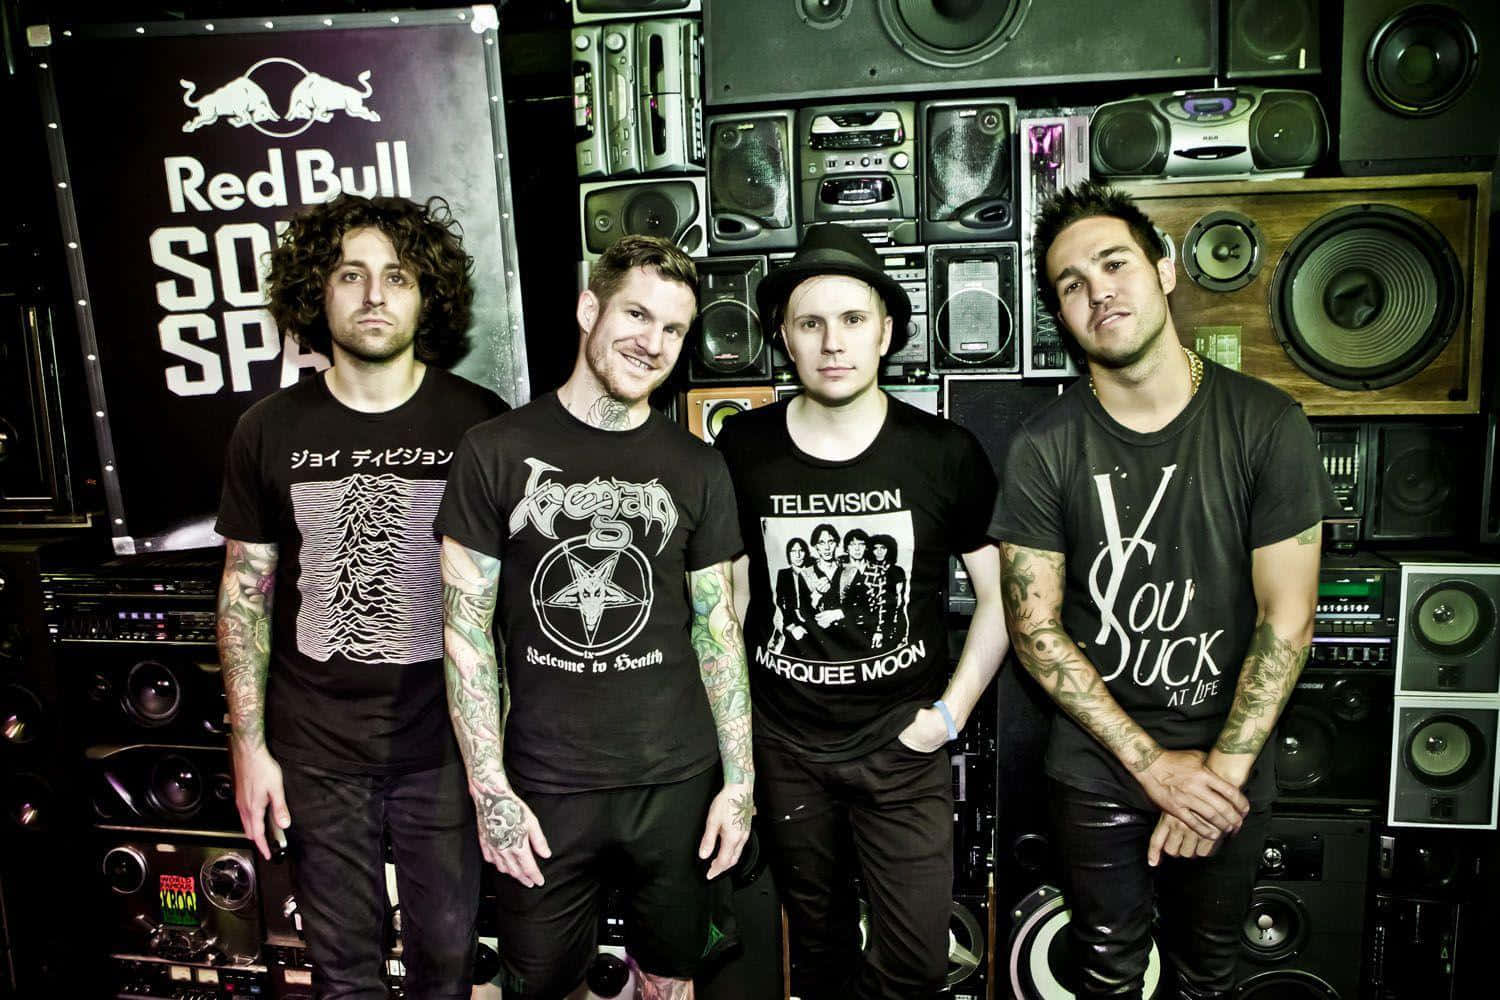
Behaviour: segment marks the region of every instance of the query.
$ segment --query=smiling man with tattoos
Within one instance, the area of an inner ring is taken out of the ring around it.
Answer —
[[[298,905],[319,998],[384,998],[386,882],[382,835],[388,829],[395,858],[409,998],[468,998],[481,864],[464,776],[444,709],[439,554],[432,528],[452,455],[464,430],[506,409],[496,395],[445,370],[465,352],[472,297],[469,260],[444,204],[343,196],[295,218],[271,256],[267,300],[279,327],[334,362],[326,372],[265,398],[243,414],[230,444],[217,531],[228,540],[218,619],[220,658],[230,708],[237,803],[245,831],[265,857],[277,828],[289,842]]]
[[[1002,542],[1002,583],[1007,620],[1018,659],[1060,706],[1045,755],[1054,822],[1072,919],[1079,996],[1140,997],[1149,955],[1154,908],[1160,911],[1164,946],[1178,972],[1177,998],[1227,997],[1233,989],[1238,943],[1275,790],[1272,761],[1261,753],[1295,683],[1311,643],[1323,517],[1337,510],[1309,425],[1295,401],[1277,389],[1182,348],[1166,300],[1177,279],[1149,220],[1125,195],[1088,182],[1051,199],[1037,216],[1037,286],[1087,364],[1086,375],[1024,425],[1013,443],[991,533]]]
[[[687,997],[701,964],[724,947],[726,928],[714,922],[731,894],[726,876],[749,836],[754,776],[745,653],[730,590],[730,560],[742,550],[730,477],[719,455],[648,406],[647,397],[671,372],[695,313],[696,272],[691,260],[668,241],[631,235],[616,242],[595,265],[576,308],[580,347],[574,370],[562,388],[468,433],[459,449],[437,525],[442,538],[449,709],[467,767],[484,856],[504,874],[499,887],[500,948],[508,996],[556,999],[579,989],[595,949],[602,885],[627,891],[626,942],[645,997]],[[503,700],[494,635],[496,623],[504,645]]]

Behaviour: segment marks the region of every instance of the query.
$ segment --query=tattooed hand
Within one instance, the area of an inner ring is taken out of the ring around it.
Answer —
[[[737,862],[750,834],[751,822],[754,812],[752,783],[748,782],[726,783],[711,804],[698,854],[701,860],[713,856],[707,875],[707,879],[712,879],[733,867]]]
[[[471,794],[475,802],[480,844],[485,860],[495,865],[499,871],[530,887],[542,885],[544,881],[537,858],[550,858],[551,851],[537,819],[530,809],[509,786],[480,788],[471,784]]]
[[[1175,817],[1200,837],[1216,839],[1222,834],[1237,831],[1251,807],[1240,789],[1207,767],[1204,752],[1192,750],[1161,750],[1150,765],[1136,775],[1147,795],[1165,813]]]

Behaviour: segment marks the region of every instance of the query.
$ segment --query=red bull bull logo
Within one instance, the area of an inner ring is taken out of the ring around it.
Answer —
[[[242,74],[205,92],[196,81],[180,80],[184,104],[196,113],[182,125],[182,131],[190,133],[222,121],[236,128],[250,126],[269,137],[286,138],[300,134],[314,123],[328,123],[338,115],[379,123],[381,116],[364,102],[373,95],[368,69],[358,74],[354,86],[310,70],[290,58],[272,57],[257,61]],[[288,81],[293,81],[279,112],[272,96],[286,91]]]

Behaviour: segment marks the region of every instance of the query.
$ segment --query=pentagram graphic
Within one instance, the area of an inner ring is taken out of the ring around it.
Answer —
[[[599,549],[588,545],[588,536],[580,536],[561,542],[542,557],[531,582],[531,600],[541,629],[553,642],[579,655],[600,655],[612,652],[638,636],[649,617],[653,599],[650,565],[639,550],[632,545],[616,549]]]

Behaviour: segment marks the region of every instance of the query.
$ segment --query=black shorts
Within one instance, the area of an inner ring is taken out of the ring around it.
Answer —
[[[580,984],[596,951],[603,896],[607,887],[624,890],[626,948],[642,970],[654,975],[687,979],[733,943],[732,884],[727,872],[710,882],[705,877],[710,862],[697,856],[710,803],[723,785],[720,769],[712,766],[700,775],[675,783],[563,794],[519,793],[536,815],[552,851],[551,859],[537,858],[544,884],[530,889],[504,873],[498,877],[498,938],[506,995],[544,1000],[565,996]]]

